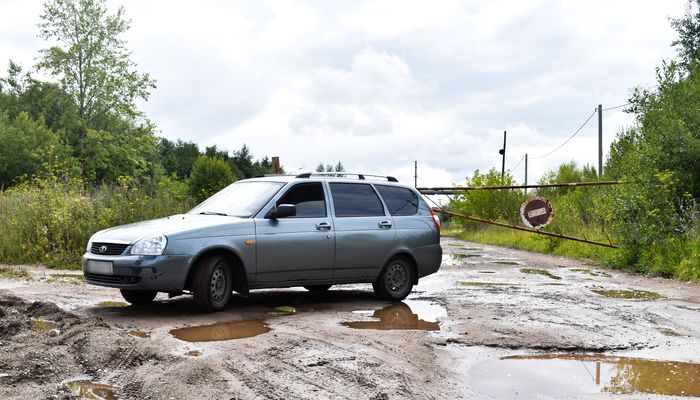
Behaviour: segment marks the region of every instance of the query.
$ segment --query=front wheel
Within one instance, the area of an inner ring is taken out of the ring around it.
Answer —
[[[403,299],[408,296],[412,289],[414,279],[412,266],[409,261],[402,257],[396,257],[389,262],[380,275],[378,280],[373,285],[373,289],[378,296],[384,299],[392,301],[398,301]]]
[[[231,267],[224,257],[218,256],[212,256],[206,258],[199,262],[194,273],[193,280],[193,296],[196,306],[201,310],[209,312],[218,311],[224,308],[231,298],[233,281],[233,275]]]
[[[154,291],[136,290],[132,290],[120,289],[121,294],[124,299],[129,303],[135,305],[140,305],[147,304],[152,302],[156,296],[158,292]]]

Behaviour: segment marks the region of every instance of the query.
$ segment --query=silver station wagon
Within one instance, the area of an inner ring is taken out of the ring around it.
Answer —
[[[173,296],[191,292],[198,309],[216,311],[225,307],[234,291],[246,294],[252,289],[302,286],[311,292],[324,292],[334,284],[372,283],[375,292],[382,298],[394,301],[405,298],[420,278],[437,271],[441,263],[440,228],[438,219],[419,193],[412,187],[399,184],[395,178],[355,174],[318,174],[306,173],[298,175],[267,175],[235,182],[184,214],[115,227],[97,232],[91,237],[81,263],[85,277],[89,284],[119,288],[123,297],[133,305],[152,302],[158,292],[166,292]]]

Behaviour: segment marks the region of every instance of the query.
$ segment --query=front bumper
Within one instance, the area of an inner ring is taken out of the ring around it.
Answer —
[[[107,256],[85,253],[82,258],[82,268],[87,282],[96,285],[124,289],[166,291],[179,291],[184,289],[185,283],[192,256],[183,255],[138,256],[134,255]],[[111,263],[111,271],[106,271],[102,268],[97,269],[91,261],[96,261],[104,266]]]

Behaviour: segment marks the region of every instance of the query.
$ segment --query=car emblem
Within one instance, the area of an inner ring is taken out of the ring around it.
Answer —
[[[99,249],[100,254],[101,253],[105,253],[107,251],[107,247],[106,245],[102,245]]]

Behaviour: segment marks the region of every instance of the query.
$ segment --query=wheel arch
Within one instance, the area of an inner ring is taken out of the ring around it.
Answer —
[[[391,260],[398,258],[403,258],[407,260],[411,266],[413,274],[413,284],[416,285],[418,284],[418,274],[417,261],[415,257],[409,251],[405,250],[400,250],[390,256],[383,267],[382,271],[387,268]]]
[[[185,290],[192,290],[192,282],[194,273],[200,261],[205,258],[211,256],[222,256],[228,261],[231,266],[233,274],[233,290],[244,295],[249,293],[246,270],[241,258],[236,252],[228,248],[222,247],[212,247],[202,251],[193,258],[187,276],[185,283]]]

